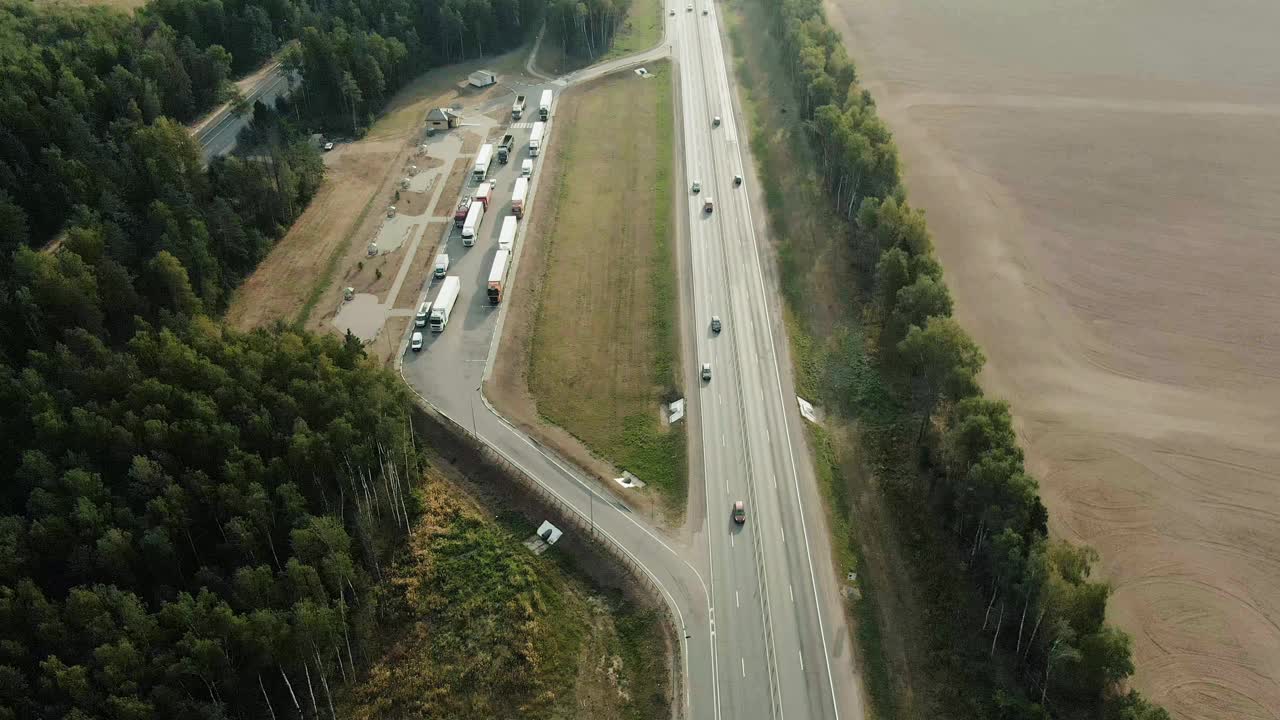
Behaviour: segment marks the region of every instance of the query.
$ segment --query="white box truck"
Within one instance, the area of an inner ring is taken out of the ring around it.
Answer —
[[[473,167],[473,180],[477,182],[484,181],[492,163],[494,150],[494,146],[490,143],[486,143],[480,149]]]
[[[539,107],[539,117],[544,121],[548,119],[550,113],[552,102],[552,91],[549,89],[542,91]]]
[[[473,201],[462,229],[462,233],[463,245],[469,247],[474,245],[476,235],[480,228],[484,216],[485,210],[484,204],[479,201]]]
[[[529,152],[530,156],[534,157],[538,156],[542,143],[545,130],[545,122],[535,122],[532,129],[529,144]]]
[[[434,267],[434,276],[437,278],[443,278],[446,276],[450,262],[449,254],[441,253],[436,256]]]
[[[500,250],[510,251],[513,250],[517,229],[517,221],[516,217],[510,215],[504,218],[500,234],[498,246]]]
[[[516,179],[512,196],[512,211],[518,218],[523,218],[526,198],[528,193],[529,183],[528,179],[524,177],[520,177]]]
[[[460,290],[460,280],[458,276],[447,276],[443,283],[439,293],[431,306],[429,321],[431,332],[441,332],[448,323]]]
[[[499,304],[503,297],[509,257],[509,251],[500,248],[496,254],[489,276],[487,291],[490,304]]]
[[[431,302],[423,302],[420,305],[415,316],[414,325],[419,328],[426,327],[431,308]]]
[[[533,161],[530,159],[526,159],[522,161],[521,172],[521,176],[527,178],[531,177],[533,170]]]

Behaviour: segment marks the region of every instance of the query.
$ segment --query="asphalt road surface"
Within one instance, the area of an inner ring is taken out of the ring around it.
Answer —
[[[447,239],[452,274],[462,277],[462,291],[445,332],[428,337],[421,353],[405,352],[401,370],[406,381],[433,406],[484,440],[621,546],[661,589],[682,633],[680,702],[690,719],[862,718],[862,696],[823,523],[822,511],[797,409],[781,319],[781,299],[766,255],[762,256],[754,228],[765,224],[751,203],[755,181],[736,117],[715,5],[701,0],[688,12],[683,2],[671,5],[662,47],[542,84],[519,84],[534,99],[545,86],[555,90],[671,54],[677,71],[679,140],[685,180],[681,248],[684,307],[692,491],[687,535],[678,538],[662,533],[555,455],[504,421],[478,391],[496,350],[502,306],[489,306],[484,289],[502,218],[509,213],[511,186],[527,151],[528,129],[515,129],[517,146],[509,165],[494,165],[495,197],[473,247],[464,248],[456,230]],[[731,507],[739,498],[747,503],[748,520],[741,528],[732,522]],[[697,377],[700,363],[711,362],[713,379],[705,384]],[[712,314],[725,321],[720,335],[710,332]],[[703,183],[700,195],[687,191],[693,179]],[[714,212],[703,212],[705,199],[714,198]],[[520,233],[515,254],[518,266],[524,235]],[[530,195],[538,192],[537,162]],[[732,182],[737,173],[746,178],[740,188]],[[553,108],[549,142],[555,143]]]
[[[228,107],[218,111],[218,115],[206,126],[195,134],[202,147],[203,158],[206,163],[214,157],[225,155],[234,149],[239,132],[245,127],[252,118],[252,111],[239,118]],[[250,106],[259,101],[272,108],[277,98],[287,94],[289,89],[288,77],[278,64],[264,75],[260,83],[246,96]]]

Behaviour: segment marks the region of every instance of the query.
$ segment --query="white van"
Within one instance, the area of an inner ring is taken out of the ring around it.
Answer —
[[[431,305],[430,301],[421,303],[415,316],[414,322],[415,326],[420,328],[426,326],[430,312]]]
[[[444,278],[446,275],[450,264],[449,255],[442,253],[436,257],[434,268],[434,276],[437,278]]]
[[[533,161],[530,159],[525,159],[522,163],[521,176],[527,178],[531,177],[533,169]]]

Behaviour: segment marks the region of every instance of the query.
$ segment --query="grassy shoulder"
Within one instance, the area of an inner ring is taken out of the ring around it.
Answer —
[[[627,13],[606,51],[595,57],[566,53],[558,30],[550,25],[535,61],[537,67],[544,72],[561,74],[641,52],[655,46],[662,37],[662,0],[632,0]]]
[[[434,469],[430,469],[421,488],[423,513],[412,530],[404,553],[385,573],[386,577],[375,598],[389,649],[374,661],[366,676],[343,695],[340,716],[361,719],[412,717],[426,718],[571,717],[585,713],[600,717],[655,718],[665,713],[662,660],[660,623],[650,614],[617,599],[595,595],[580,577],[547,555],[537,557],[520,543],[532,530],[518,522],[504,524],[495,520]]]
[[[657,489],[670,507],[681,507],[685,498],[686,442],[683,426],[664,427],[659,406],[679,396],[676,271],[672,233],[672,173],[673,113],[669,64],[656,64],[653,79],[642,79],[629,72],[611,76],[564,97],[558,107],[555,136],[549,151],[559,154],[557,170],[543,179],[551,201],[546,209],[543,260],[528,360],[527,385],[541,416],[575,436],[594,452]]]
[[[926,621],[919,598],[913,591],[918,558],[907,559],[881,485],[885,475],[909,470],[909,457],[899,467],[867,467],[877,454],[865,449],[866,438],[890,432],[909,417],[894,399],[867,354],[867,327],[859,303],[846,301],[848,290],[857,284],[844,234],[832,231],[846,222],[830,210],[796,106],[786,107],[794,94],[778,44],[767,34],[771,21],[756,0],[732,0],[726,17],[754,155],[772,233],[777,242],[783,292],[787,302],[787,322],[798,392],[821,403],[828,412],[823,427],[808,426],[809,441],[831,528],[833,549],[843,572],[858,573],[848,610],[860,643],[860,666],[876,718],[951,717],[933,701],[944,694],[932,691],[943,678],[919,675],[929,665]]]

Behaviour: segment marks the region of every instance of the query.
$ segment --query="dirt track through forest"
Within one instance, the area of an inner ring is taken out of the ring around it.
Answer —
[[[1280,5],[1273,3],[1026,1],[1012,7],[998,0],[970,0],[941,4],[918,0],[839,1],[829,9],[899,142],[912,201],[925,208],[961,319],[990,357],[983,384],[1012,405],[1056,533],[1099,549],[1104,574],[1115,586],[1110,617],[1134,635],[1137,685],[1179,718],[1275,718],[1280,716],[1280,293],[1280,130],[1280,53],[1268,28],[1280,27]]]

